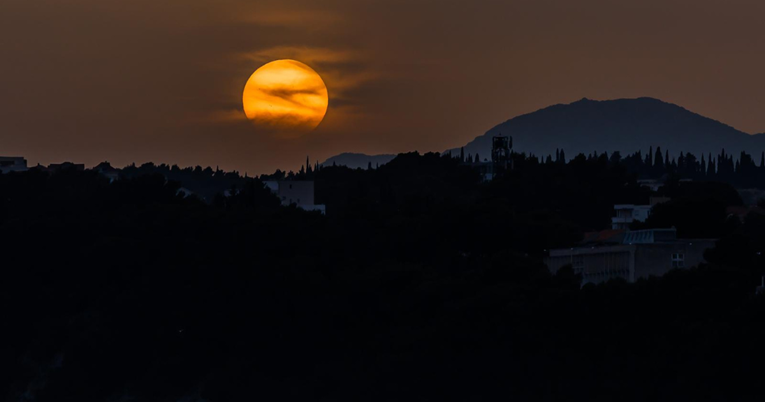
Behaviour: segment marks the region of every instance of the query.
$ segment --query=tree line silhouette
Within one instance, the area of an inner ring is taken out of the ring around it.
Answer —
[[[610,153],[606,152],[599,153],[595,151],[587,155],[579,154],[574,159],[600,159],[608,161],[611,165],[622,165],[630,172],[637,173],[640,179],[658,179],[670,177],[703,181],[719,181],[729,183],[739,188],[765,188],[765,151],[761,154],[759,164],[755,163],[754,156],[742,151],[737,157],[727,153],[722,149],[720,153],[714,156],[712,154],[697,156],[693,154],[680,152],[678,156],[670,155],[669,150],[662,151],[661,147],[650,147],[647,153],[638,151],[623,157],[619,151]],[[564,164],[569,162],[563,149],[557,149],[555,155],[548,155],[543,158],[531,154],[512,152],[512,158],[528,162],[527,158],[532,159],[537,159],[540,164]],[[446,154],[468,164],[491,163],[488,158],[481,159],[479,154],[466,154],[462,148],[459,156]]]

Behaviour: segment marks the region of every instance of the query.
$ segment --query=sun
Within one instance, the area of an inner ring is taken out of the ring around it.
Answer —
[[[328,93],[326,85],[320,76],[310,67],[296,60],[284,59],[270,62],[257,69],[250,77],[245,86],[243,93],[243,108],[246,116],[258,127],[277,130],[304,133],[314,129],[322,122],[328,107]]]

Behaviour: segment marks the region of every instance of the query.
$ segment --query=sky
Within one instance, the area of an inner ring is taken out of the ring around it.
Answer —
[[[91,166],[106,160],[117,166],[150,161],[188,166],[203,165],[256,174],[299,168],[307,156],[320,161],[342,152],[385,153],[440,151],[460,146],[507,119],[554,104],[569,103],[582,98],[609,99],[649,96],[675,103],[749,133],[765,132],[765,31],[761,28],[765,2],[758,0],[304,0],[5,0],[0,3],[0,156],[25,156],[31,165],[71,161]],[[330,97],[326,118],[314,132],[298,138],[260,131],[247,121],[242,110],[242,90],[252,72],[270,60],[296,59],[312,67],[325,81]]]

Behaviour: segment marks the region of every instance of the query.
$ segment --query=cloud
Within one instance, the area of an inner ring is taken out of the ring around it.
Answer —
[[[327,27],[337,23],[340,19],[337,14],[318,9],[289,9],[285,8],[251,13],[239,14],[236,19],[243,22],[255,24],[268,27],[311,27],[314,29]]]
[[[341,50],[322,47],[290,46],[276,46],[248,52],[238,53],[239,57],[257,62],[265,63],[277,59],[294,59],[309,65],[317,65],[345,63],[351,61],[359,59],[360,53],[347,50]]]
[[[325,87],[299,88],[295,88],[284,86],[279,86],[277,87],[268,87],[260,89],[261,92],[266,95],[283,99],[297,106],[310,107],[310,105],[306,105],[304,98],[300,95],[314,95],[323,97],[325,94]]]
[[[233,54],[234,59],[253,63],[256,68],[271,61],[281,59],[292,59],[308,65],[320,75],[326,84],[330,97],[330,104],[334,113],[361,113],[364,100],[369,88],[373,87],[375,82],[386,79],[385,75],[375,68],[366,51],[321,47],[295,46],[277,46]],[[284,89],[283,93],[274,95],[287,97],[291,95],[288,89]]]

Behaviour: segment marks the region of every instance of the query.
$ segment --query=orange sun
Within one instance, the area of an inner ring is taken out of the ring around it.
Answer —
[[[328,92],[323,80],[315,71],[308,66],[295,60],[284,59],[270,62],[257,69],[250,77],[245,86],[243,94],[243,108],[246,115],[257,127],[300,133],[304,133],[312,130],[320,124],[326,113],[328,105]]]

